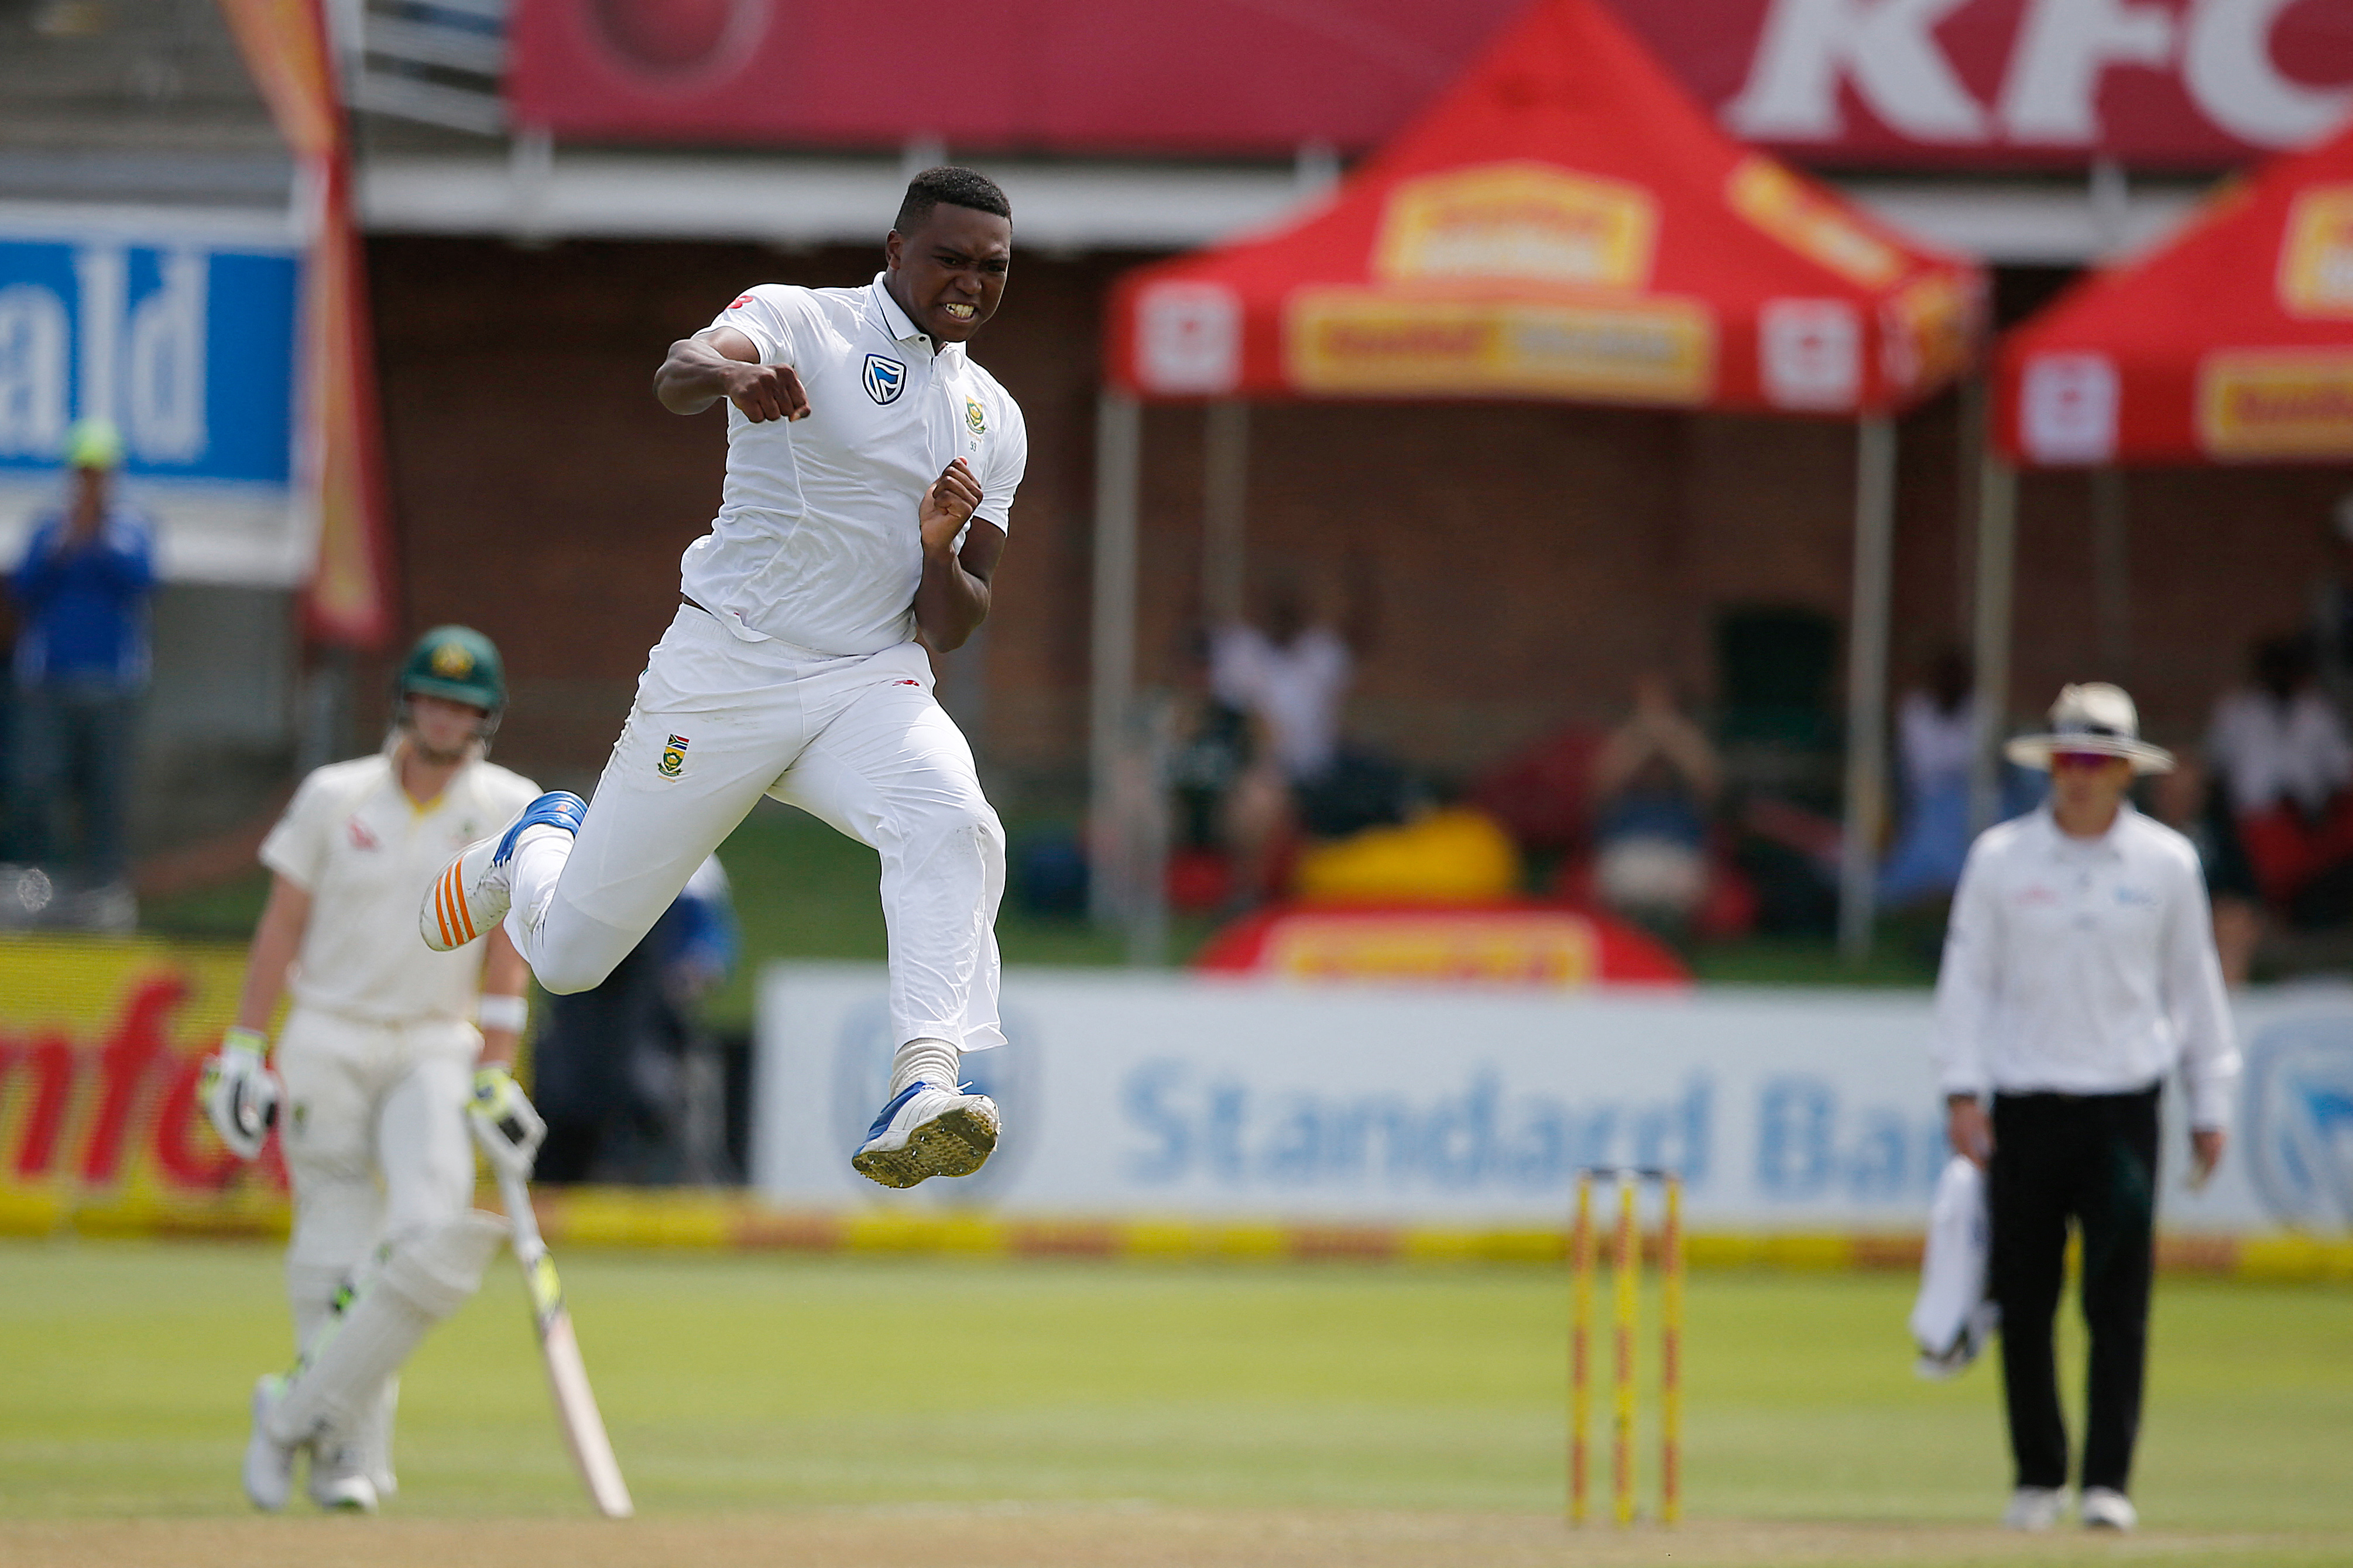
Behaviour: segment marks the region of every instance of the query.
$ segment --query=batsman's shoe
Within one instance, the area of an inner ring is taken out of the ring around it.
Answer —
[[[284,1508],[291,1493],[294,1458],[299,1445],[281,1444],[269,1435],[266,1416],[282,1395],[286,1380],[272,1373],[259,1378],[251,1397],[251,1429],[242,1468],[243,1487],[250,1501],[260,1510],[275,1512]]]
[[[426,945],[437,952],[460,948],[496,928],[507,914],[512,900],[511,868],[517,843],[524,829],[542,825],[576,834],[586,815],[586,803],[576,795],[560,791],[543,794],[532,802],[500,834],[474,842],[454,858],[430,885],[420,910],[419,929]]]
[[[2058,1489],[2020,1486],[2014,1491],[2001,1520],[2004,1528],[2032,1532],[2048,1531],[2059,1521],[2063,1506],[2063,1493]]]
[[[367,1471],[365,1447],[362,1441],[323,1436],[314,1441],[307,1487],[311,1499],[319,1508],[331,1511],[374,1513],[378,1506],[378,1493]]]
[[[997,1106],[987,1097],[919,1081],[897,1095],[880,1111],[851,1161],[854,1170],[890,1188],[909,1188],[932,1176],[965,1176],[979,1169],[994,1150],[1001,1124]]]
[[[2136,1528],[2137,1521],[2136,1509],[2125,1494],[2111,1488],[2091,1487],[2083,1491],[2080,1507],[2080,1522],[2086,1528],[2126,1531]]]

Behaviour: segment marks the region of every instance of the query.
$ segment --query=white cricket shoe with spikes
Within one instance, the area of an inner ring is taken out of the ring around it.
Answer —
[[[851,1161],[854,1169],[881,1184],[894,1188],[911,1187],[932,1176],[963,1177],[979,1169],[993,1151],[1001,1127],[997,1108],[988,1097],[919,1081],[894,1097],[878,1114]]]

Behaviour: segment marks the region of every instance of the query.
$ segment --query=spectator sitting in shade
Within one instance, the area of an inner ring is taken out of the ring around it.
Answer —
[[[1349,641],[1295,580],[1276,581],[1266,597],[1261,626],[1240,622],[1219,628],[1211,641],[1210,684],[1215,700],[1250,721],[1250,765],[1228,795],[1229,836],[1236,858],[1236,885],[1246,899],[1263,891],[1277,850],[1295,827],[1319,838],[1336,838],[1402,819],[1405,784],[1400,770],[1385,759],[1342,744],[1342,715],[1354,671]]]
[[[2342,713],[2353,713],[2353,492],[2347,492],[2332,509],[2329,531],[2333,574],[2315,585],[2310,625],[2319,679]]]
[[[2253,649],[2253,682],[2223,698],[2215,709],[2207,747],[2263,900],[2304,926],[2335,924],[2353,916],[2353,746],[2337,710],[2317,684],[2315,649],[2308,637],[2286,636],[2265,639]]]
[[[149,676],[148,601],[153,586],[152,527],[144,517],[113,498],[112,479],[123,455],[121,437],[110,423],[85,420],[70,433],[67,454],[72,475],[67,504],[35,520],[29,543],[11,584],[22,621],[14,658],[17,720],[13,769],[21,848],[72,893],[62,907],[76,919],[104,929],[129,929],[137,913],[127,882],[126,815],[139,702]]]
[[[1907,692],[1897,708],[1897,751],[1904,805],[1902,824],[1879,876],[1878,900],[1889,909],[1948,897],[1957,885],[1972,836],[1969,824],[1970,775],[1977,711],[1970,659],[1961,649],[1947,647],[1932,660],[1925,686]]]
[[[2197,852],[2209,897],[2215,942],[2225,984],[2234,987],[2247,984],[2264,927],[2264,915],[2254,877],[2221,791],[2212,787],[2209,772],[2195,757],[2180,757],[2173,772],[2157,774],[2149,783],[2150,816],[2183,835]]]
[[[1667,678],[1648,671],[1635,681],[1632,713],[1608,738],[1595,760],[1591,783],[1594,803],[1595,887],[1603,902],[1620,912],[1655,926],[1679,931],[1687,926],[1707,895],[1709,874],[1706,848],[1710,814],[1722,787],[1722,769],[1715,750],[1698,726],[1681,712]]]

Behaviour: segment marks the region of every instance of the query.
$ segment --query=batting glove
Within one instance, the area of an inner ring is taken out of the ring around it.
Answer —
[[[263,1065],[268,1040],[259,1032],[240,1027],[227,1030],[219,1051],[206,1059],[200,1080],[199,1098],[222,1142],[241,1159],[251,1161],[259,1155],[276,1116],[281,1091],[278,1079]]]
[[[536,1152],[546,1133],[546,1126],[510,1072],[502,1066],[485,1066],[477,1071],[468,1115],[476,1141],[497,1169],[527,1180],[533,1166]]]

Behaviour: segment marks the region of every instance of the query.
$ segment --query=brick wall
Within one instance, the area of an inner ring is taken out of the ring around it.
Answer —
[[[1842,616],[1849,591],[1852,429],[1835,424],[1514,405],[1270,405],[1252,411],[1249,559],[1254,582],[1285,572],[1345,585],[1372,626],[1352,720],[1358,731],[1424,763],[1462,772],[1564,721],[1606,721],[1643,667],[1670,668],[1697,698],[1712,691],[1712,617],[1732,604],[1799,605]],[[459,619],[483,627],[508,651],[516,693],[501,756],[554,780],[594,774],[627,707],[642,655],[672,614],[678,555],[715,509],[724,443],[719,416],[670,416],[649,392],[661,353],[751,282],[852,283],[878,264],[861,249],[786,255],[752,246],[585,243],[527,250],[489,241],[396,237],[370,242],[406,626]],[[2253,636],[2295,622],[2329,557],[2322,523],[2348,470],[2151,471],[2130,478],[2131,664],[2121,672],[2098,669],[2088,481],[2076,476],[2029,477],[2022,488],[2017,706],[2031,713],[2063,679],[2121,673],[2142,698],[2154,733],[2191,736]],[[978,668],[955,670],[993,773],[1038,802],[1072,799],[1083,760],[1097,316],[1104,284],[1134,258],[1022,258],[1004,311],[977,353],[1025,406],[1033,451]],[[1899,679],[1966,626],[1965,540],[1957,521],[1954,402],[1947,397],[1904,421],[1895,602]],[[1200,411],[1167,406],[1146,416],[1142,676],[1174,682],[1199,597]]]

